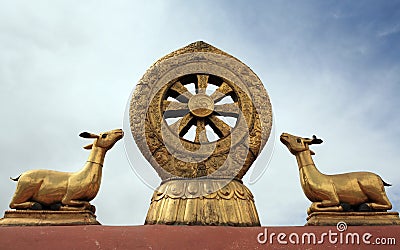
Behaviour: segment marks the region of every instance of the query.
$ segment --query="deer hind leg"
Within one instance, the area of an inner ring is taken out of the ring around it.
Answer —
[[[337,195],[335,187],[333,183],[329,183],[331,184],[324,189],[326,190],[319,190],[314,193],[317,193],[317,198],[321,199],[321,201],[313,202],[309,208],[308,207],[307,213],[310,214],[313,212],[325,212],[329,211],[330,212],[343,211],[343,209],[340,203],[338,195]]]
[[[392,209],[392,205],[388,198],[384,189],[383,185],[381,183],[381,187],[378,191],[375,187],[375,190],[368,190],[368,194],[367,192],[366,194],[371,202],[366,203],[368,206],[374,210],[388,210]]]
[[[392,205],[388,199],[387,198],[386,196],[387,202],[386,204],[372,203],[374,202],[370,203],[367,203],[368,206],[375,210],[382,210],[386,211],[392,209]]]
[[[37,185],[33,185],[30,183],[26,183],[20,180],[17,185],[17,188],[11,201],[9,205],[10,209],[26,209],[41,210],[42,208],[41,204],[36,202],[32,201],[31,200],[34,195],[39,189],[42,183],[42,181],[38,184]]]
[[[38,210],[42,210],[42,208],[43,208],[41,204],[36,202],[28,202],[16,203],[13,201],[12,201],[9,206],[10,208],[15,209],[27,209]]]

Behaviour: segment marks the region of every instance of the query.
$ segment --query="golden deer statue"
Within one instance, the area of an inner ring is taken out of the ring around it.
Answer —
[[[84,138],[91,138],[95,141],[83,148],[92,150],[87,161],[83,168],[79,171],[73,173],[48,170],[33,170],[22,173],[20,176],[11,180],[18,181],[17,187],[15,193],[9,206],[13,209],[26,209],[39,210],[46,208],[57,210],[90,210],[94,212],[95,208],[89,203],[97,194],[99,190],[101,181],[103,162],[107,151],[112,148],[115,143],[122,138],[124,133],[121,129],[116,129],[98,135],[86,132],[81,133],[80,136]]]
[[[320,172],[316,167],[311,156],[316,154],[309,149],[309,145],[316,144],[321,144],[322,140],[315,137],[314,135],[312,139],[294,136],[284,132],[280,137],[281,142],[286,145],[290,152],[295,155],[299,168],[301,185],[304,192],[308,199],[313,202],[307,212],[309,214],[313,212],[332,211],[373,211],[383,211],[389,210],[393,207],[385,192],[384,186],[391,186],[384,182],[379,175],[369,172],[356,172],[333,175],[326,175]]]

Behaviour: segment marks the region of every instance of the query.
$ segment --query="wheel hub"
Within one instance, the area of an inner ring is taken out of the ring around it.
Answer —
[[[214,101],[208,96],[204,94],[198,94],[193,96],[189,99],[188,106],[190,111],[194,116],[199,117],[206,117],[210,115],[211,115],[214,110]]]

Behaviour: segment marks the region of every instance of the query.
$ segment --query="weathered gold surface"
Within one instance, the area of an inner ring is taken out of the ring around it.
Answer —
[[[308,214],[315,212],[337,212],[345,210],[343,206],[355,209],[364,205],[363,209],[369,209],[379,211],[384,211],[392,209],[392,205],[385,192],[384,186],[388,185],[382,180],[380,176],[370,172],[356,172],[333,175],[326,175],[320,172],[316,167],[311,157],[314,153],[309,149],[309,145],[322,143],[322,140],[318,139],[314,136],[312,139],[304,138],[283,133],[280,138],[281,142],[285,144],[291,153],[296,156],[297,163],[299,168],[301,185],[305,194],[309,200],[313,202],[308,210]]]
[[[16,190],[10,204],[10,208],[22,210],[30,209],[35,210],[49,209],[54,210],[76,211],[85,210],[95,211],[95,207],[89,203],[97,194],[100,187],[104,158],[107,151],[119,140],[123,137],[123,132],[120,128],[97,135],[85,132],[80,134],[81,137],[94,139],[94,142],[83,148],[92,150],[87,161],[83,168],[79,171],[74,173],[49,170],[33,170],[23,173],[17,178],[12,180],[18,181]],[[11,212],[5,214],[12,217],[14,215],[28,215],[26,218],[28,224],[37,219],[41,219],[44,215],[46,221],[50,221],[59,215],[61,220],[71,215],[71,219],[75,220],[80,213],[43,212],[15,211],[15,213]],[[18,222],[24,223],[24,217],[18,217]],[[34,218],[29,218],[30,214]]]
[[[203,94],[198,94],[191,97],[188,102],[188,107],[191,114],[195,117],[202,118],[210,116],[213,113],[214,109],[214,100],[212,100],[212,98],[207,95]]]
[[[96,217],[93,212],[87,210],[75,211],[51,211],[41,210],[37,211],[29,210],[11,210],[5,212],[4,218],[0,219],[0,226],[41,226],[58,225],[62,226],[69,225],[101,225],[96,219]]]
[[[229,57],[234,58],[232,59],[238,60],[238,59],[227,53],[209,44],[202,41],[197,41],[177,50],[170,53],[156,61],[155,65],[156,64],[167,59],[183,54],[189,53],[200,52],[205,52],[223,55]]]
[[[242,178],[256,158],[267,141],[272,125],[272,111],[268,96],[259,78],[245,65],[235,58],[203,42],[196,42],[169,55],[159,60],[149,69],[136,86],[131,102],[130,113],[132,134],[140,150],[163,180],[175,177],[194,178],[205,176],[228,178]],[[195,129],[195,136],[194,140],[183,139],[192,125]],[[236,120],[235,125],[231,126],[220,117],[230,117]],[[212,129],[217,138],[210,138],[206,132],[207,125]],[[195,86],[197,93],[191,93],[188,87],[192,82]],[[227,103],[220,101],[225,97],[231,97],[233,102]],[[215,86],[216,90],[212,92],[206,91],[210,85]],[[175,118],[175,122],[167,123],[169,118]]]
[[[130,122],[132,134],[139,148],[163,181],[162,185],[155,191],[145,224],[182,224],[254,226],[259,225],[258,217],[250,191],[241,183],[232,179],[240,180],[248,170],[265,145],[272,127],[272,111],[267,93],[261,81],[251,69],[234,57],[206,43],[200,41],[173,52],[162,58],[149,68],[137,85],[131,100],[130,113]],[[186,194],[190,194],[191,198],[174,194],[172,187]],[[207,195],[200,192],[205,184],[209,189]],[[224,186],[231,192],[224,196],[222,192]],[[233,194],[243,194],[247,196],[243,199]]]
[[[255,206],[253,196],[248,188],[238,181],[211,179],[196,179],[194,180],[172,180],[163,184],[154,192],[146,219],[146,224],[163,224],[186,225],[217,225],[240,226],[260,226],[259,220]]]
[[[336,226],[340,222],[345,222],[349,226],[360,226],[383,225],[400,225],[400,220],[398,212],[313,212],[308,216],[306,226]]]

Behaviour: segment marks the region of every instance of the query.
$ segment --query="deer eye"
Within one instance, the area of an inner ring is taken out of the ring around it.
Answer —
[[[301,143],[301,139],[297,139],[297,142],[300,143]]]
[[[100,137],[105,138],[107,137],[107,134],[104,134]]]

